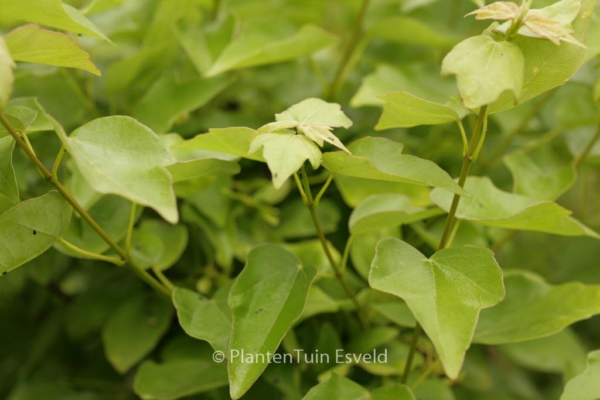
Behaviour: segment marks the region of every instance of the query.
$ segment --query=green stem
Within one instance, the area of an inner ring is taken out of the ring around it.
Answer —
[[[56,158],[51,172],[52,178],[51,178],[54,182],[58,181],[58,170],[60,166],[63,157],[66,151],[66,149],[63,144],[60,149],[58,154]]]
[[[327,180],[315,198],[314,203],[315,209],[319,204],[321,199],[324,194],[332,181],[334,176],[333,174],[334,173],[330,174]]]
[[[350,234],[347,241],[344,251],[341,263],[341,265],[340,269],[342,274],[344,274],[346,270],[350,252],[353,242],[355,237],[354,234]]]
[[[303,166],[301,170],[301,177],[306,195],[307,201],[306,205],[310,212],[311,217],[324,252],[338,281],[353,303],[354,304],[363,326],[368,326],[368,322],[365,314],[352,288],[347,283],[344,278],[342,271],[334,259],[333,255],[317,214],[317,209],[311,193],[305,167]]]
[[[424,372],[421,375],[410,387],[411,391],[415,392],[414,391],[428,378],[432,371],[436,368],[437,364],[437,362],[431,362]]]
[[[463,188],[472,165],[476,160],[486,135],[485,130],[487,126],[487,106],[480,107],[479,114],[467,151],[463,155],[463,162],[458,182],[458,185]],[[461,198],[460,194],[455,194],[447,217],[443,233],[438,247],[438,251],[444,249],[447,245],[453,225],[458,205]],[[405,383],[410,373],[418,339],[422,329],[420,325],[417,323],[414,333],[413,343],[411,345],[411,349],[408,357],[403,376],[402,383]]]
[[[346,66],[352,55],[361,31],[370,0],[363,0],[349,40],[343,54],[326,97],[329,100],[333,100],[337,94],[344,80]]]
[[[171,291],[173,291],[175,287],[171,281],[164,275],[163,271],[155,267],[152,268],[152,269],[154,273],[163,284],[166,287]]]
[[[114,264],[118,266],[123,266],[123,261],[119,259],[113,257],[107,256],[101,254],[90,252],[86,250],[82,249],[67,241],[62,238],[58,238],[57,241],[62,244],[69,249],[85,257],[102,261],[108,262]]]
[[[403,375],[401,381],[402,384],[406,384],[410,375],[411,367],[415,355],[420,334],[422,330],[421,325],[417,323],[414,330],[411,345],[410,351],[407,359],[406,364]]]
[[[133,231],[135,223],[137,210],[137,203],[133,202],[132,203],[129,222],[127,231],[126,236],[125,247],[125,251],[128,257],[131,257],[132,239]]]
[[[126,263],[139,277],[158,292],[170,297],[170,291],[139,266],[129,259],[126,253],[99,225],[63,186],[57,179],[53,179],[53,175],[38,158],[33,151],[23,140],[12,126],[6,119],[4,115],[0,113],[0,121],[6,128],[17,143],[38,168],[44,179],[50,182],[63,197],[75,210],[118,255],[122,262]],[[54,121],[53,121],[58,128],[63,129]]]

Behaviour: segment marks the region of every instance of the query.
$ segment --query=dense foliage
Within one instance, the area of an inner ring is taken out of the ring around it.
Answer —
[[[600,397],[600,199],[600,9],[594,0],[529,0],[489,3],[475,0],[0,0],[0,397],[12,400],[243,399],[595,400]]]

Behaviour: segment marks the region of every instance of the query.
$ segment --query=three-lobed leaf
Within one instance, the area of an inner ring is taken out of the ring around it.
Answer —
[[[311,284],[316,274],[315,268],[303,266],[299,258],[282,247],[273,245],[261,245],[252,249],[248,256],[248,262],[236,280],[229,294],[229,303],[233,316],[233,325],[230,344],[230,357],[228,367],[231,397],[235,399],[240,398],[252,385],[268,365],[268,354],[273,355],[282,339],[302,313]],[[257,355],[254,363],[248,363],[240,356],[242,351],[247,355]],[[236,350],[239,356],[234,357]]]
[[[440,250],[429,259],[412,246],[396,238],[386,238],[379,241],[369,276],[369,284],[375,289],[398,296],[404,300],[435,346],[447,375],[455,380],[462,366],[466,350],[469,348],[481,309],[492,307],[502,300],[504,293],[502,273],[490,250],[469,245]]]
[[[469,38],[455,46],[442,62],[442,76],[456,75],[458,90],[465,106],[469,109],[476,109],[493,103],[498,100],[503,93],[510,92],[515,103],[521,96],[523,88],[525,63],[523,53],[519,47],[511,42],[506,41],[498,42],[491,37],[482,35]]]

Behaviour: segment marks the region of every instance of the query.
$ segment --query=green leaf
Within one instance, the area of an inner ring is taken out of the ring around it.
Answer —
[[[314,142],[304,135],[298,135],[290,133],[264,133],[255,136],[250,146],[249,154],[253,154],[262,148],[262,156],[266,161],[272,176],[273,183],[276,188],[280,188],[290,176],[298,171],[307,159],[311,164],[313,169],[317,169],[320,165],[322,161],[322,156],[321,152]]]
[[[12,159],[15,142],[12,137],[6,136],[8,137],[0,138],[0,193],[7,197],[13,204],[19,203],[19,191],[17,183]]]
[[[505,300],[495,307],[481,313],[474,340],[476,343],[494,344],[510,343],[536,339],[551,335],[560,331],[570,324],[600,313],[600,285],[585,285],[578,282],[574,282],[557,285],[549,285],[541,277],[530,272],[515,270],[506,272],[505,276],[506,296]],[[528,321],[527,325],[521,322]]]
[[[15,114],[12,110],[18,109],[22,110],[25,108],[30,110],[36,113],[34,120],[27,124],[26,129],[26,133],[30,133],[42,131],[49,131],[54,129],[54,126],[52,122],[48,117],[44,109],[35,97],[20,97],[18,98],[14,98],[9,101],[4,112],[6,114]],[[5,132],[7,133],[4,126],[0,124],[0,137]]]
[[[367,33],[373,37],[380,38],[402,44],[409,45],[426,46],[429,48],[434,48],[438,47],[443,48],[450,47],[458,41],[447,34],[439,33],[428,25],[416,19],[403,16],[394,15],[379,20]]]
[[[229,343],[232,324],[232,314],[227,304],[228,290],[221,290],[213,299],[209,299],[198,293],[182,288],[175,288],[173,295],[173,303],[177,311],[179,322],[186,333],[190,336],[197,339],[208,341],[215,351],[220,351],[227,355],[229,348]]]
[[[442,78],[439,74],[439,68],[432,68],[428,63],[418,63],[400,67],[380,63],[375,71],[364,78],[359,89],[350,101],[351,107],[374,106],[382,106],[386,102],[379,97],[390,93],[391,87],[396,92],[406,92],[425,100],[441,104],[446,103],[452,96],[456,95],[456,86],[454,80],[450,78]]]
[[[459,117],[455,111],[449,107],[422,99],[405,92],[397,92],[378,97],[387,102],[384,106],[383,112],[378,123],[374,129],[381,130],[398,127],[402,127],[407,128],[422,125],[433,125],[442,124],[454,121],[459,121]]]
[[[164,218],[171,223],[177,223],[178,213],[175,196],[172,186],[171,177],[164,166],[173,163],[173,158],[163,146],[156,134],[132,118],[123,116],[114,116],[96,119],[78,128],[69,137],[60,129],[56,130],[68,151],[75,160],[79,169],[89,185],[99,193],[111,193],[119,195],[139,204],[153,208]]]
[[[416,400],[408,386],[397,384],[391,386],[381,387],[375,390],[371,393],[366,389],[360,385],[350,380],[335,373],[332,373],[328,379],[313,387],[302,400],[325,400],[329,399],[360,400],[364,400],[368,399],[375,400]]]
[[[37,111],[31,109],[27,107],[21,106],[12,106],[10,101],[4,112],[4,115],[12,127],[18,132],[28,131],[28,127],[34,122],[37,116]],[[3,136],[8,136],[9,134],[3,124],[0,130]]]
[[[411,199],[411,203],[418,206],[425,207],[432,204],[429,196],[430,192],[429,188],[422,186],[399,182],[395,182],[367,179],[352,177],[348,176],[336,175],[334,181],[342,196],[347,205],[354,208],[368,197],[374,194],[384,194],[393,193],[406,195]]]
[[[68,35],[44,29],[37,25],[32,24],[17,28],[8,33],[4,38],[12,56],[13,60],[17,61],[35,63],[57,66],[83,69],[96,75],[100,76],[101,74],[97,67],[93,64],[88,53],[86,52]]]
[[[338,127],[348,128],[352,126],[352,122],[343,112],[340,105],[336,103],[329,103],[317,98],[309,98],[291,107],[282,113],[276,115],[276,122],[268,124],[260,128],[257,133],[284,131],[290,129],[296,129],[296,131],[302,133],[322,147],[325,141],[343,150],[348,152],[346,148],[337,137],[330,132],[333,128]]]
[[[112,94],[121,93],[128,93],[134,88],[146,91],[150,85],[155,83],[159,76],[171,64],[179,48],[166,41],[166,43],[153,44],[143,47],[138,51],[119,61],[113,62],[106,71],[105,77],[106,83],[105,87],[107,92]]]
[[[367,281],[370,270],[372,261],[375,256],[375,251],[377,243],[382,239],[390,236],[399,237],[400,228],[396,227],[381,230],[376,232],[354,235],[350,252],[350,259],[355,270]]]
[[[458,206],[456,218],[474,221],[483,225],[499,227],[509,229],[526,230],[543,232],[566,236],[580,236],[584,235],[596,238],[600,238],[598,234],[585,226],[575,219],[569,216],[572,213],[555,203],[548,201],[542,201],[515,194],[502,191],[494,186],[491,180],[486,177],[471,177],[466,180],[465,189],[471,194],[471,198],[462,199]],[[451,208],[452,196],[443,191],[435,189],[431,193],[431,199],[440,207],[447,211]]]
[[[160,245],[155,248],[152,252],[152,260],[151,267],[163,271],[169,268],[178,261],[188,244],[188,231],[185,225],[171,225],[161,220],[145,219],[135,232],[143,232],[154,237]],[[133,245],[137,243],[134,240]]]
[[[458,90],[465,106],[469,109],[476,109],[494,103],[506,91],[510,92],[515,103],[521,96],[524,83],[524,57],[519,46],[507,41],[497,42],[489,36],[476,36],[467,39],[457,45],[452,50],[444,59],[442,65],[442,76],[456,75]]]
[[[355,208],[350,217],[349,222],[350,233],[355,234],[376,232],[380,230],[414,222],[444,214],[443,210],[437,208],[425,209],[411,205],[410,199],[406,196],[398,194],[383,194],[370,196]]]
[[[572,186],[576,179],[576,171],[571,163],[564,163],[564,155],[559,155],[553,156],[546,151],[542,156],[535,154],[529,154],[525,151],[521,150],[512,153],[504,157],[504,163],[510,171],[513,177],[514,185],[514,192],[520,194],[533,198],[544,200],[554,200],[559,197]]]
[[[172,314],[172,306],[161,298],[139,296],[125,303],[116,310],[103,329],[102,335],[106,356],[115,369],[121,373],[126,372],[151,352],[168,329]]]
[[[3,6],[0,10],[0,16],[20,20],[36,23],[58,29],[91,36],[108,41],[108,38],[101,33],[96,27],[75,8],[67,4],[63,4],[61,0],[45,0],[41,2],[37,0],[4,0]]]
[[[452,379],[456,379],[460,371],[466,350],[469,348],[480,310],[493,306],[504,298],[504,288],[502,282],[502,273],[490,250],[473,246],[464,246],[440,250],[429,259],[412,246],[396,238],[387,238],[379,241],[369,277],[369,283],[374,289],[393,294],[405,300],[408,306],[435,346],[447,375]]]
[[[177,337],[166,345],[161,355],[161,364],[154,361],[146,361],[141,364],[136,373],[134,384],[134,389],[137,395],[146,400],[174,400],[213,390],[227,385],[227,372],[225,364],[215,363],[212,359],[212,349],[208,346],[197,346],[201,343],[184,337]]]
[[[50,248],[55,241],[64,234],[70,222],[72,209],[57,191],[52,191],[42,196],[22,202],[0,215],[0,271],[4,274],[11,271],[36,257]]]
[[[236,163],[213,158],[208,158],[204,159],[199,159],[167,165],[166,167],[173,179],[173,183],[175,183],[207,176],[212,176],[221,174],[226,175],[234,175],[240,172],[240,166]]]
[[[568,377],[576,375],[585,369],[585,364],[586,356],[585,349],[575,333],[568,328],[553,335],[538,339],[522,342],[511,343],[498,346],[498,349],[509,358],[524,367],[538,371],[563,374]]]
[[[352,154],[348,154],[344,152],[331,152],[323,154],[323,166],[335,174],[353,177],[414,184],[419,185],[440,187],[455,193],[463,195],[469,195],[452,180],[448,174],[433,162],[410,155],[402,155],[403,144],[383,138],[366,137],[351,143],[348,147]]]
[[[0,111],[2,111],[11,96],[14,82],[13,69],[15,68],[15,64],[11,57],[9,49],[3,37],[0,37]]]
[[[250,128],[240,127],[234,128],[210,129],[208,133],[198,135],[193,138],[171,148],[171,152],[178,158],[191,159],[211,157],[228,160],[234,159],[238,157],[242,157],[258,161],[265,161],[260,153],[249,153],[250,145],[256,132]]]
[[[273,354],[287,332],[302,313],[311,284],[317,271],[311,267],[303,267],[299,258],[281,247],[273,245],[262,245],[250,250],[247,264],[236,280],[229,294],[229,305],[233,314],[233,325],[230,346],[230,358],[228,366],[231,398],[240,398],[252,385],[268,365],[267,352]],[[239,357],[233,357],[234,350],[253,355],[262,355],[262,359],[257,358],[254,363],[246,363]]]
[[[588,364],[586,370],[579,375],[569,381],[565,387],[564,391],[559,400],[596,400],[600,395],[600,380],[598,380],[598,376],[600,376],[600,350],[589,352],[588,357]]]
[[[495,113],[503,111],[525,102],[547,91],[564,84],[579,68],[586,53],[586,49],[571,43],[562,43],[559,47],[549,41],[541,41],[540,39],[524,37],[519,35],[510,41],[520,48],[524,57],[524,83],[521,96],[516,104],[511,94],[504,94],[488,109],[488,113]],[[582,0],[580,12],[572,23],[573,29],[572,36],[580,42],[585,43],[596,0]]]
[[[282,62],[311,54],[319,50],[333,45],[338,42],[338,38],[323,29],[313,25],[306,25],[292,35],[287,35],[287,29],[283,28],[277,23],[270,23],[264,24],[257,21],[245,26],[241,34],[224,49],[207,73],[207,76],[214,76],[232,70]]]
[[[380,387],[371,392],[371,400],[416,400],[414,394],[408,386],[401,384],[392,384],[394,385]]]
[[[303,400],[320,400],[333,399],[356,400],[361,400],[368,399],[370,394],[364,387],[350,380],[335,373],[331,373],[331,375],[328,379],[313,387],[303,398]]]
[[[167,74],[153,84],[141,100],[135,110],[134,117],[158,133],[167,132],[179,118],[203,106],[232,83],[230,78],[218,78],[212,79],[196,78],[179,82],[175,75]]]
[[[297,324],[316,315],[324,313],[334,313],[340,310],[337,302],[327,295],[328,294],[317,286],[311,286],[311,287],[308,293],[306,303],[302,314],[296,323]]]

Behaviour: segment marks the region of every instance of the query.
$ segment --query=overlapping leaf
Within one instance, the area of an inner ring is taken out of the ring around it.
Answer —
[[[202,158],[206,158],[210,157],[229,160],[242,157],[264,162],[265,160],[260,152],[250,153],[249,151],[251,142],[256,132],[250,128],[240,127],[234,128],[210,129],[208,133],[200,134],[189,140],[175,146],[171,148],[171,152],[178,158],[189,159]]]
[[[467,195],[465,191],[452,180],[449,175],[433,162],[410,155],[401,154],[404,145],[388,139],[367,137],[358,140],[347,146],[352,154],[348,154],[344,152],[332,152],[323,154],[323,166],[335,174],[354,177],[386,181],[407,183],[419,185],[439,187],[458,194]]]
[[[403,127],[407,128],[422,125],[437,125],[460,120],[458,114],[450,107],[419,98],[409,93],[403,92],[396,92],[379,97],[386,102],[381,118],[375,128],[381,130],[397,127]]]
[[[349,228],[351,233],[355,234],[376,232],[380,230],[414,222],[440,215],[445,211],[437,208],[429,209],[413,206],[407,196],[396,194],[382,194],[370,196],[355,208],[350,217],[349,222]]]
[[[545,282],[541,277],[529,272],[516,270],[507,272],[505,277],[506,297],[499,305],[481,313],[480,319],[475,335],[474,341],[479,343],[494,344],[509,343],[530,340],[547,336],[558,332],[573,323],[600,313],[600,285],[587,285],[577,282],[567,283],[553,286]],[[528,321],[524,325],[521,321]]]
[[[288,35],[288,27],[280,21],[274,21],[265,23],[256,23],[247,25],[241,34],[224,49],[207,73],[207,76],[214,76],[230,70],[275,63],[293,59],[312,53],[337,43],[338,38],[321,28],[311,25],[306,25],[292,35]]]
[[[465,189],[471,194],[471,198],[462,199],[458,206],[456,214],[457,218],[474,221],[480,224],[510,229],[527,230],[543,232],[567,236],[588,236],[600,238],[598,234],[570,216],[571,212],[553,202],[547,201],[542,201],[516,194],[505,192],[495,187],[490,179],[486,177],[471,177],[466,180]],[[452,201],[452,196],[443,191],[434,189],[431,194],[431,199],[440,207],[448,211]]]
[[[137,106],[134,116],[140,121],[158,133],[167,132],[179,117],[201,107],[231,84],[232,80],[225,78],[206,79],[202,78],[196,78],[188,81],[178,82],[174,75],[167,75],[155,83],[148,91]]]

